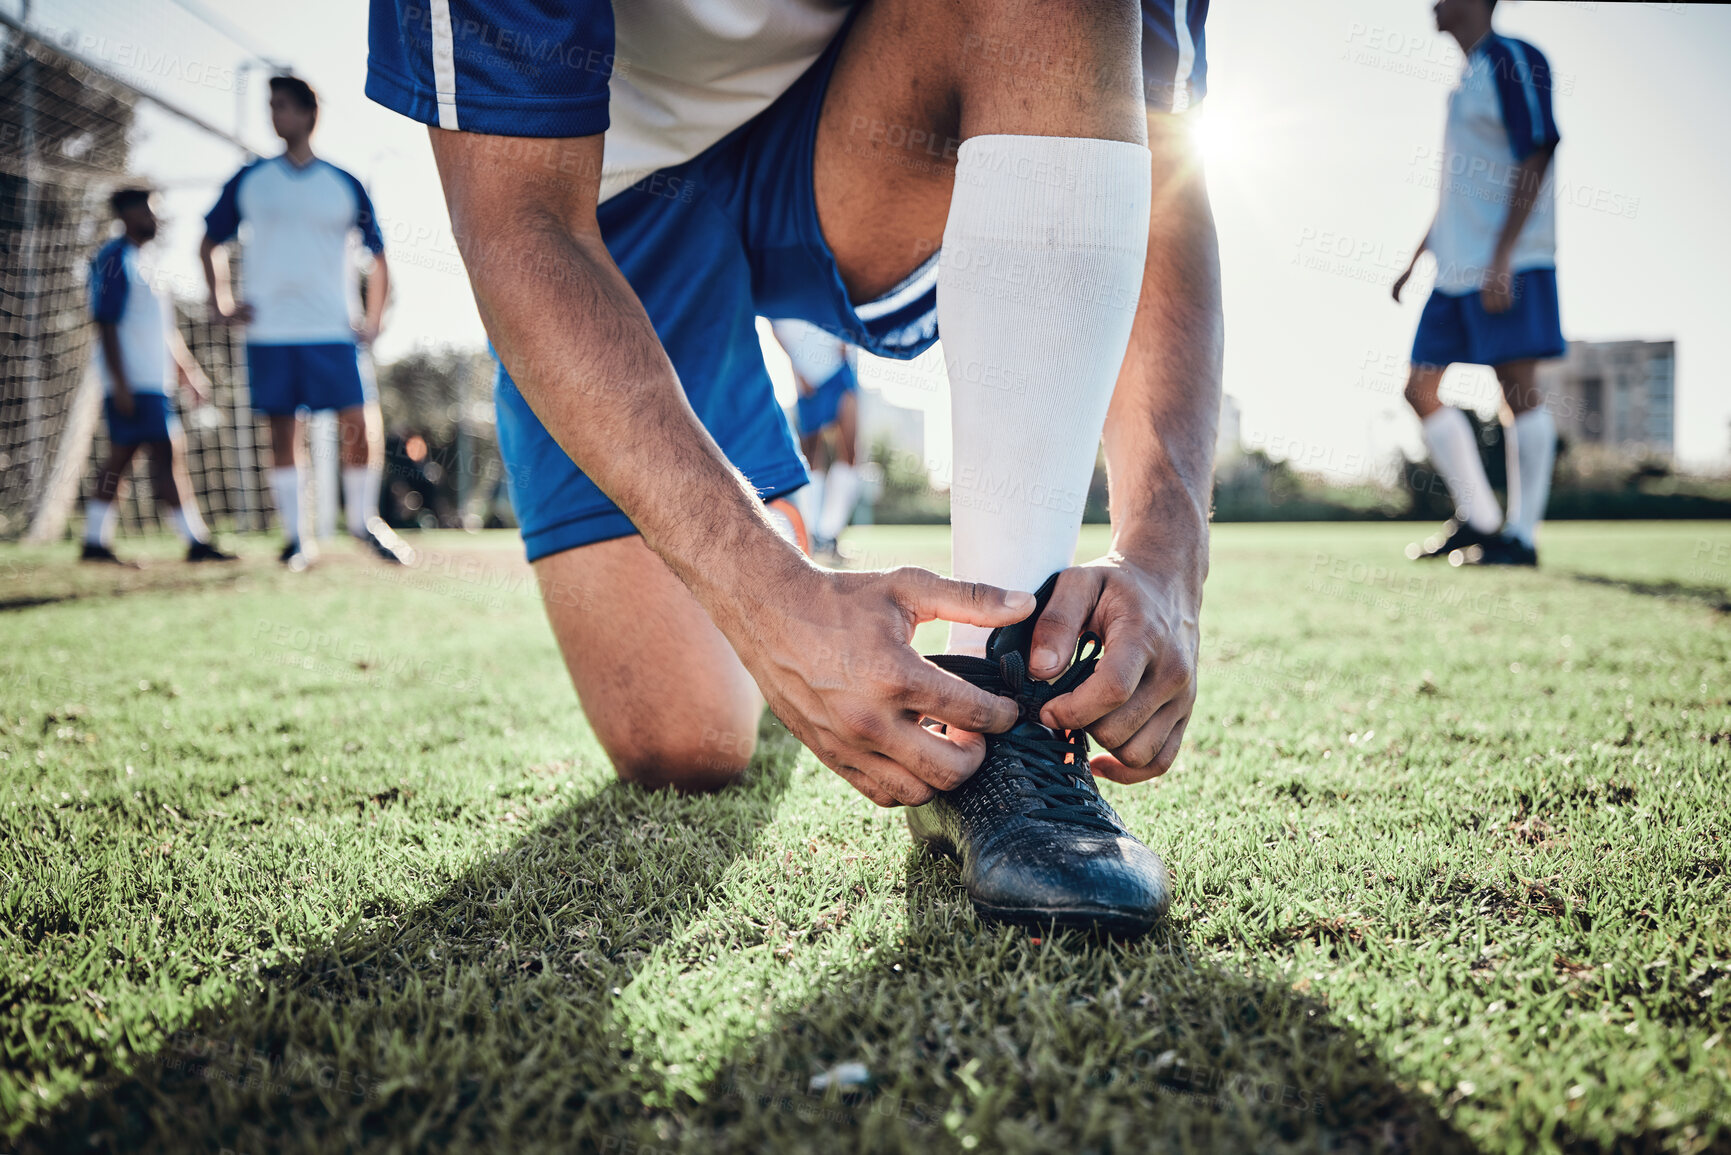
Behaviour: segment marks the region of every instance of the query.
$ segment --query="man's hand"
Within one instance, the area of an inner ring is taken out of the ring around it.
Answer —
[[[764,602],[734,645],[776,714],[809,749],[863,794],[881,806],[918,805],[966,780],[981,764],[985,747],[972,733],[1005,731],[1017,721],[1016,703],[977,688],[927,662],[910,645],[917,624],[937,619],[994,627],[1022,620],[1034,607],[1033,595],[948,579],[914,567],[875,572],[837,572],[808,567],[782,605]],[[920,725],[922,717],[934,719],[968,734],[945,735]]]
[[[357,343],[364,347],[370,347],[377,339],[381,331],[380,327],[369,322],[365,322],[355,330]]]
[[[1480,294],[1483,307],[1488,313],[1497,314],[1507,311],[1513,304],[1513,276],[1511,270],[1511,257],[1506,253],[1498,251],[1485,275]]]
[[[125,418],[132,418],[135,412],[135,405],[134,396],[129,387],[122,382],[116,381],[111,392],[111,400],[116,413]]]
[[[212,399],[212,388],[209,379],[195,363],[190,367],[183,364],[177,364],[178,383],[190,393],[197,407],[210,403]]]
[[[1093,772],[1119,782],[1134,783],[1163,774],[1175,760],[1197,696],[1200,588],[1176,576],[1187,567],[1135,563],[1115,552],[1097,561],[1064,570],[1034,632],[1031,672],[1047,680],[1067,669],[1082,631],[1092,631],[1102,637],[1104,648],[1096,672],[1074,691],[1047,703],[1041,721],[1054,727],[1087,729],[1109,752],[1092,758]]]
[[[254,312],[253,308],[248,302],[239,302],[226,310],[217,302],[212,300],[209,307],[212,320],[220,324],[229,326],[249,323],[253,320]]]

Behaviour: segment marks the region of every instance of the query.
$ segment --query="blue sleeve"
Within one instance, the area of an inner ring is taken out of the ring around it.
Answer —
[[[1561,140],[1553,115],[1551,76],[1548,61],[1538,49],[1522,41],[1498,37],[1486,48],[1501,111],[1511,147],[1518,160],[1524,160],[1539,149],[1557,144]]]
[[[1209,0],[1142,0],[1142,66],[1145,104],[1151,110],[1181,112],[1202,100],[1206,93],[1205,24]]]
[[[125,244],[123,240],[117,239],[103,246],[92,261],[90,272],[91,310],[93,320],[100,323],[117,323],[123,314],[128,292],[128,284],[124,263]]]
[[[611,0],[370,0],[368,79],[364,90],[370,99],[417,121],[446,129],[505,136],[576,137],[600,134],[609,126],[608,84],[614,65],[614,24]]]
[[[235,174],[224,186],[214,207],[205,215],[206,238],[218,244],[232,240],[237,236],[241,220],[241,215],[238,197],[241,183],[253,166],[248,165]]]
[[[349,184],[356,201],[356,214],[354,226],[361,231],[363,243],[369,251],[376,255],[384,251],[384,242],[374,208],[366,190],[359,180],[345,170],[337,169]]]

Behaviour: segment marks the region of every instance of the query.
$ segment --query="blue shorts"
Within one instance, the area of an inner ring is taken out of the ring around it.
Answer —
[[[851,17],[822,56],[772,106],[689,162],[659,171],[599,205],[598,220],[608,250],[641,301],[696,413],[729,459],[767,501],[806,484],[806,470],[772,388],[756,330],[756,316],[803,319],[875,354],[902,359],[915,357],[936,339],[936,257],[883,298],[857,307],[850,301],[817,219],[812,176],[816,129],[824,94]],[[512,501],[530,559],[637,532],[626,516],[576,467],[538,420],[502,366],[495,387],[500,448],[509,476]]]
[[[1460,363],[1494,366],[1520,360],[1558,358],[1567,352],[1561,329],[1555,269],[1534,269],[1516,273],[1513,278],[1513,302],[1508,310],[1497,314],[1487,313],[1477,291],[1460,294],[1432,293],[1423,309],[1411,352],[1411,363],[1438,366]]]
[[[111,444],[118,446],[133,446],[170,440],[181,431],[181,425],[173,404],[162,393],[136,392],[132,394],[133,414],[129,417],[120,415],[115,408],[112,397],[105,398],[104,411]]]
[[[858,389],[857,377],[852,367],[844,366],[808,396],[802,395],[797,398],[796,407],[799,433],[803,436],[815,435],[837,420],[839,409],[843,396]]]
[[[351,342],[311,344],[247,344],[247,359],[252,408],[257,413],[274,416],[289,415],[302,408],[316,411],[339,410],[362,406],[367,398],[360,372],[357,346]]]

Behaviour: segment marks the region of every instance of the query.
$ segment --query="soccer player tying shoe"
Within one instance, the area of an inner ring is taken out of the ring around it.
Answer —
[[[841,561],[838,539],[847,526],[860,495],[861,479],[857,466],[858,404],[857,349],[812,324],[792,319],[772,321],[773,333],[790,359],[797,386],[796,416],[801,452],[817,472],[809,489],[814,498],[802,512],[812,531],[812,553],[824,561]]]
[[[1452,564],[1537,565],[1536,530],[1548,500],[1556,443],[1556,426],[1535,383],[1537,361],[1564,355],[1555,271],[1555,219],[1551,161],[1560,137],[1553,117],[1549,63],[1536,47],[1498,34],[1491,27],[1496,0],[1440,0],[1433,9],[1438,30],[1454,37],[1467,57],[1460,78],[1449,97],[1438,212],[1429,231],[1391,291],[1397,303],[1419,257],[1428,249],[1435,257],[1438,278],[1417,327],[1405,396],[1422,422],[1424,441],[1456,504],[1456,513],[1438,534],[1407,548],[1409,558],[1448,558]],[[1457,362],[1492,366],[1503,392],[1502,421],[1508,466],[1508,515],[1504,522],[1465,413],[1440,401],[1437,391],[1447,366]]]
[[[1168,905],[1168,874],[1099,796],[1093,774],[1133,783],[1164,772],[1176,757],[1193,704],[1222,335],[1215,235],[1182,109],[1202,94],[1204,4],[1102,3],[876,0],[848,9],[826,0],[646,0],[634,4],[373,0],[368,95],[425,123],[481,314],[500,359],[499,432],[527,548],[546,589],[584,593],[544,599],[585,713],[621,777],[653,786],[720,788],[746,769],[763,700],[819,758],[877,804],[917,807],[915,837],[958,856],[976,909],[996,919],[1140,932]],[[844,573],[816,567],[774,530],[763,504],[807,482],[758,349],[755,316],[802,319],[878,355],[912,358],[943,334],[954,401],[954,579],[918,569]],[[1110,470],[1113,544],[1104,558],[1070,567],[1102,428]],[[933,663],[910,647],[916,624],[948,619],[955,653]]]
[[[124,232],[103,246],[92,261],[90,277],[92,315],[99,334],[98,364],[105,391],[104,410],[111,446],[86,505],[86,532],[80,560],[131,567],[112,551],[112,533],[116,502],[134,456],[142,447],[149,460],[153,496],[160,510],[186,544],[188,562],[237,560],[213,545],[185,467],[184,437],[171,395],[177,381],[201,404],[209,400],[209,383],[184,343],[174,319],[173,303],[158,293],[140,259],[142,249],[154,239],[159,228],[148,188],[124,188],[111,195],[110,205]]]
[[[315,156],[309,143],[319,115],[316,94],[303,79],[278,75],[270,80],[272,125],[286,147],[281,155],[250,163],[228,181],[207,217],[201,256],[213,314],[227,324],[246,324],[248,375],[254,409],[269,419],[273,459],[270,483],[285,534],[282,562],[294,571],[306,568],[309,557],[301,541],[300,410],[338,412],[343,499],[348,532],[389,563],[412,564],[413,552],[376,514],[382,464],[376,407],[368,403],[359,368],[357,343],[370,344],[380,332],[390,282],[383,241],[369,196],[355,176]],[[355,327],[349,241],[356,233],[373,257],[362,325]],[[246,302],[233,301],[223,244],[236,238],[244,222],[249,228],[245,257]]]

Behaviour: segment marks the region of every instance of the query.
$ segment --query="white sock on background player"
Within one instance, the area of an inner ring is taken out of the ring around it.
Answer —
[[[287,541],[296,542],[301,541],[300,501],[301,484],[299,467],[295,466],[278,466],[271,469],[271,486],[279,518]]]
[[[1541,407],[1519,414],[1505,430],[1509,500],[1507,529],[1529,547],[1534,547],[1537,526],[1543,516],[1548,499],[1554,463],[1556,442],[1556,425],[1547,409]]]
[[[821,513],[825,474],[820,472],[810,471],[808,484],[796,492],[793,498],[794,503],[805,525],[808,538],[816,536]]]
[[[1071,564],[1108,405],[1127,349],[1146,258],[1151,194],[1151,155],[1141,145],[1100,139],[993,135],[970,138],[961,145],[938,277],[938,315],[952,397],[953,469],[951,492],[953,576],[1032,592],[1053,572]],[[951,624],[949,651],[982,655],[989,629]]]
[[[195,508],[189,509],[185,504],[168,508],[167,517],[171,526],[186,544],[190,545],[208,542],[208,530],[199,512]]]
[[[367,465],[345,465],[342,469],[342,483],[345,518],[348,531],[352,536],[365,536],[369,519],[376,516],[376,507],[379,485],[379,476]]]
[[[814,533],[816,538],[828,541],[835,541],[847,527],[859,496],[861,479],[857,467],[836,460],[826,472],[821,510]]]
[[[86,504],[85,544],[91,545],[106,546],[111,542],[112,538],[115,508],[112,502],[89,499]]]
[[[1422,421],[1423,438],[1433,462],[1443,477],[1455,505],[1455,519],[1484,534],[1496,533],[1502,523],[1501,511],[1484,469],[1478,446],[1465,413],[1453,406],[1443,406]]]

